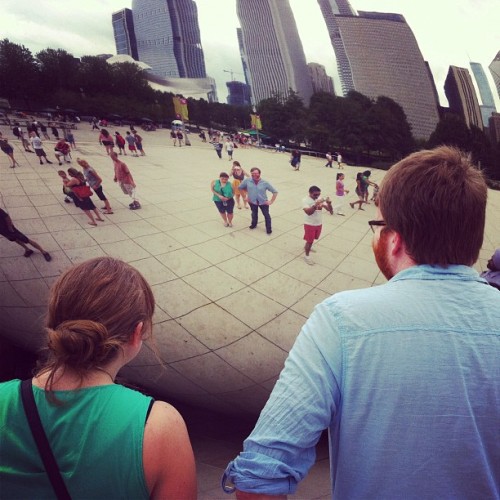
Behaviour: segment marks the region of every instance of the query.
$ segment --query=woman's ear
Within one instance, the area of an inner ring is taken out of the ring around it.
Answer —
[[[142,344],[143,336],[143,330],[144,324],[143,322],[139,322],[136,326],[132,335],[130,339],[130,343],[134,346],[139,346]]]

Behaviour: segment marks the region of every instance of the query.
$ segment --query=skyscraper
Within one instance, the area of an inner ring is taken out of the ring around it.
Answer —
[[[493,61],[490,63],[489,68],[495,84],[497,92],[500,98],[500,50],[496,55]]]
[[[232,80],[231,82],[226,82],[226,84],[228,91],[227,103],[231,105],[245,106],[251,104],[250,93],[250,87],[246,83]]]
[[[480,107],[484,127],[488,127],[489,119],[492,113],[496,111],[496,107],[494,101],[494,99],[483,68],[480,63],[470,62],[470,65],[479,90],[479,93],[482,103]]]
[[[356,16],[351,13],[347,15],[334,14],[333,6],[340,13],[340,6],[351,8],[346,1],[334,0],[318,0],[322,8],[324,15],[333,16],[335,31],[330,34],[338,62],[343,91],[353,89],[371,98],[385,96],[394,100],[403,108],[415,138],[428,139],[439,121],[438,104],[429,72],[412,31],[402,15],[389,13],[360,12]],[[333,26],[329,17],[325,18],[327,25]]]
[[[127,8],[125,8],[112,14],[112,23],[117,54],[124,55],[130,55],[133,59],[138,60],[137,42],[135,35],[132,10]]]
[[[483,123],[478,100],[469,71],[465,68],[450,66],[444,85],[445,93],[449,103],[450,110],[461,117],[469,128],[473,125],[483,130]]]
[[[335,94],[333,80],[327,74],[324,66],[317,63],[307,63],[310,75],[314,93],[319,92],[325,92]]]
[[[336,19],[337,15],[355,16],[356,13],[350,4],[348,0],[318,0],[336,56],[338,72],[341,82],[342,91],[344,96],[351,90],[355,89],[352,77],[352,71],[349,60],[347,55]]]
[[[241,26],[241,33],[244,54],[248,69],[253,100],[257,104],[262,100],[270,97],[274,94],[279,94],[285,97],[289,94],[289,88],[298,93],[307,106],[312,94],[312,85],[310,80],[303,49],[297,29],[294,17],[288,0],[237,0],[237,11]]]
[[[152,67],[152,73],[163,78],[173,77],[190,78],[205,78],[206,74],[203,50],[201,44],[196,5],[193,0],[133,0],[132,8],[137,46],[139,59]]]

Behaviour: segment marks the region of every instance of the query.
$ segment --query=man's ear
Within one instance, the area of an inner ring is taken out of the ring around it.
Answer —
[[[391,254],[391,255],[396,256],[401,255],[401,253],[405,251],[405,247],[404,242],[401,236],[398,232],[394,231],[391,231],[390,239],[389,240],[390,246],[389,246]]]

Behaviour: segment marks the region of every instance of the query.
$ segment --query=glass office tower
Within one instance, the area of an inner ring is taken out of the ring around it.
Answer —
[[[120,54],[130,55],[134,60],[138,60],[137,42],[135,35],[132,10],[126,8],[112,14],[112,22],[117,55]]]
[[[133,16],[139,59],[152,67],[152,73],[163,78],[175,77],[188,78],[206,78],[206,71],[198,21],[197,7],[193,0],[133,0],[132,6]]]

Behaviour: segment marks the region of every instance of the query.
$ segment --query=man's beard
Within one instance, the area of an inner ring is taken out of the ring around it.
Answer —
[[[373,241],[372,243],[372,247],[376,262],[381,272],[382,272],[388,281],[395,275],[390,264],[388,256],[388,241],[390,236],[389,232],[385,231],[382,229],[377,242]]]

